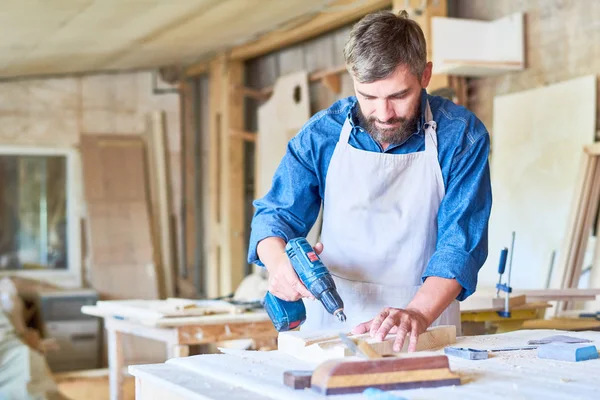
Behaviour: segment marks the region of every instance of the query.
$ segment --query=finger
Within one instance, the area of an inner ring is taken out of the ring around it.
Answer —
[[[393,334],[397,333],[398,328],[397,324],[396,326],[395,324],[389,332],[391,334]]]
[[[408,320],[409,319],[403,319],[403,320],[399,326],[398,329],[395,341],[394,342],[393,348],[394,352],[400,352],[404,346],[405,341],[408,331],[410,328],[410,324]]]
[[[410,337],[409,341],[408,352],[412,352],[416,351],[417,344],[418,338],[418,324],[417,320],[412,320],[411,323],[411,328]]]
[[[302,282],[298,280],[294,286],[294,289],[299,293],[301,297],[304,297],[309,298],[314,300],[315,299],[312,293],[306,288]]]
[[[321,254],[324,248],[323,244],[320,242],[319,242],[315,244],[314,249],[317,254]]]
[[[350,332],[354,335],[367,333],[369,330],[372,320],[370,320],[370,321],[362,323],[353,328],[354,329]]]
[[[283,292],[280,291],[276,289],[274,290],[270,290],[271,294],[280,299],[286,301],[294,301],[288,295]]]
[[[390,314],[382,323],[378,330],[377,331],[376,336],[378,340],[382,341],[387,335],[391,328],[397,324],[396,320],[393,315]]]
[[[370,336],[374,338],[375,335],[382,323],[389,314],[389,310],[385,309],[379,313],[376,317],[377,318],[373,319],[370,327]]]

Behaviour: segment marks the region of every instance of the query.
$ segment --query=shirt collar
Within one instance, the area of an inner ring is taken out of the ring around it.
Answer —
[[[424,124],[426,123],[425,118],[425,114],[428,96],[426,89],[422,88],[421,93],[420,116],[417,122],[417,130],[414,134],[420,135],[424,135],[423,128]],[[353,129],[352,128],[352,132],[355,132],[355,128],[359,126],[358,109],[358,102],[354,95],[348,111],[347,116]]]

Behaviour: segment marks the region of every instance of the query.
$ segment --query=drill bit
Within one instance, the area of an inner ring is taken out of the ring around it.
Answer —
[[[345,312],[344,314],[343,309],[337,310],[335,314],[339,321],[343,323],[344,322],[345,322],[347,318],[346,317]]]

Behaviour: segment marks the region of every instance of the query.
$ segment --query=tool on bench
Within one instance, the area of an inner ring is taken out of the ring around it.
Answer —
[[[343,333],[339,333],[339,337],[347,348],[352,351],[352,353],[358,356],[368,359],[374,359],[383,358],[381,354],[377,353],[366,341],[359,339],[353,339],[349,337]]]
[[[504,318],[510,318],[511,316],[509,302],[509,297],[512,290],[510,286],[510,282],[512,267],[512,263],[514,248],[515,237],[515,233],[513,230],[512,235],[512,240],[510,254],[510,259],[508,271],[508,277],[506,283],[502,283],[502,277],[505,271],[507,258],[508,249],[506,247],[501,250],[499,263],[498,270],[499,276],[499,280],[497,284],[496,283],[497,293],[496,295],[498,299],[500,296],[500,291],[505,292],[505,309],[502,311],[497,311],[498,315]]]
[[[487,359],[490,352],[503,352],[508,351],[529,350],[533,350],[539,347],[536,345],[528,345],[526,346],[506,347],[502,347],[486,349],[461,348],[459,347],[448,347],[444,348],[445,354],[471,360],[480,360]]]
[[[305,238],[296,238],[289,241],[285,248],[287,254],[295,271],[302,282],[315,298],[319,300],[330,314],[336,316],[340,322],[345,322],[344,305],[337,291],[334,280],[320,258]],[[267,291],[263,304],[276,330],[280,332],[298,328],[306,319],[306,310],[302,300],[290,302],[282,300]]]
[[[591,341],[587,339],[563,335],[555,335],[540,339],[529,340],[526,345],[520,346],[504,347],[500,347],[485,349],[479,349],[455,347],[450,346],[445,348],[444,349],[445,354],[472,360],[480,360],[487,359],[490,352],[500,352],[526,350],[532,350],[542,348],[539,346],[550,344],[556,345],[561,344],[579,344],[588,343]]]

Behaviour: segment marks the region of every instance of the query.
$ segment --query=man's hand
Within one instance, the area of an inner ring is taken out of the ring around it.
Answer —
[[[360,324],[353,329],[352,334],[361,334],[369,332],[371,337],[375,337],[379,340],[383,340],[389,333],[396,333],[396,338],[393,347],[394,352],[400,352],[404,345],[407,334],[410,334],[408,350],[410,352],[416,351],[418,336],[422,333],[426,331],[430,324],[425,315],[418,311],[413,309],[403,309],[387,307],[380,312],[373,320]]]
[[[314,297],[301,281],[293,268],[289,259],[285,251],[285,244],[283,240],[279,238],[267,238],[260,242],[257,249],[260,257],[269,273],[269,277],[268,281],[269,285],[268,289],[272,294],[281,299],[287,301],[295,301],[304,298],[309,298],[314,299]],[[315,253],[320,254],[323,250],[323,244],[317,243],[314,247]]]

